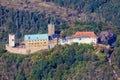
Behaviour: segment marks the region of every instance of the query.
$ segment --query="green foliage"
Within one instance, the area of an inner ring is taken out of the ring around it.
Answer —
[[[75,22],[73,23],[75,24],[74,27],[70,27],[70,28],[64,30],[62,34],[62,36],[69,36],[74,34],[75,32],[80,31],[93,31],[99,35],[100,32],[103,31],[111,29],[112,30],[117,34],[120,34],[118,29],[116,27],[112,26],[102,23],[97,23],[91,22],[87,23]]]
[[[16,80],[25,80],[25,76],[23,72],[18,72],[16,76]]]
[[[94,15],[94,18],[88,17],[89,19],[84,20],[88,22],[91,21],[97,21],[111,24],[115,25],[119,27],[120,23],[119,24],[120,20],[119,21],[120,14],[120,10],[119,12],[120,6],[119,8],[120,4],[119,0],[114,0],[116,1],[110,0],[45,0],[43,1],[53,2],[63,7],[63,6],[67,8],[75,9],[76,10],[80,13],[84,13],[88,15],[88,16],[92,14],[93,13],[97,14],[98,15]],[[95,18],[96,16],[97,20]]]
[[[0,65],[1,66],[5,65],[1,69],[6,71],[0,72],[0,75],[5,74],[3,73],[9,72],[7,76],[8,76],[8,78],[14,79],[14,78],[18,80],[65,80],[69,78],[73,77],[76,75],[75,79],[80,79],[85,78],[86,73],[87,69],[88,68],[92,70],[92,67],[91,68],[87,67],[86,66],[90,63],[94,62],[94,64],[93,66],[98,67],[104,64],[105,62],[104,63],[105,54],[102,53],[98,55],[95,54],[95,51],[92,45],[84,44],[79,45],[76,43],[72,45],[59,46],[61,45],[59,45],[53,49],[49,51],[49,53],[47,56],[42,54],[47,53],[43,51],[43,53],[38,53],[27,56],[18,55],[14,54],[7,53],[3,55],[0,58],[0,62],[1,60],[5,63],[1,64]],[[58,49],[57,50],[57,51],[54,50]],[[11,69],[15,68],[14,69],[14,70]],[[11,76],[8,75],[11,74]],[[92,72],[91,70],[90,72]],[[90,76],[92,76],[91,74]],[[98,64],[100,65],[97,65]],[[14,77],[11,77],[12,76]]]
[[[2,47],[4,46],[0,46],[0,53],[5,53],[6,52],[4,48]]]
[[[2,29],[0,31],[0,41],[4,42],[7,41],[8,35],[10,33],[14,33],[16,36],[16,38],[23,38],[25,34],[29,34],[42,33],[46,33],[47,31],[47,24],[50,23],[51,18],[50,16],[46,18],[46,14],[47,14],[46,12],[42,12],[32,11],[31,12],[24,10],[17,10],[9,8],[7,8],[3,6],[0,5],[0,16],[1,18],[0,23],[0,27],[2,27]],[[54,24],[55,22],[57,26],[59,26],[59,25],[62,21],[60,18],[59,20],[57,16],[53,21],[54,21]],[[63,25],[63,28],[67,27]],[[55,27],[57,28],[55,29],[59,29],[59,27]]]
[[[104,62],[106,59],[106,55],[104,53],[100,53],[98,54],[97,55],[99,60]]]
[[[118,35],[115,43],[115,46],[118,47],[120,46],[120,35]]]
[[[5,55],[6,50],[5,50],[4,46],[1,45],[0,48],[0,58],[4,53]]]
[[[64,29],[63,35],[65,36],[69,35],[73,35],[75,32],[80,31],[87,31],[87,29],[90,31],[90,29],[87,28],[91,28],[92,28],[91,25],[85,25],[87,24],[82,25],[80,24],[76,24],[75,27],[66,29],[65,31]],[[95,27],[95,26],[94,25],[94,27]]]

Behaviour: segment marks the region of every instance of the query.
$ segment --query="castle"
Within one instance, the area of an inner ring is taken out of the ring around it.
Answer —
[[[53,24],[48,24],[48,33],[42,34],[34,34],[26,35],[24,36],[24,40],[22,44],[19,44],[19,46],[15,46],[15,35],[11,34],[9,34],[9,44],[6,45],[6,50],[13,53],[24,54],[29,54],[37,52],[41,50],[45,50],[47,49],[54,48],[57,44],[62,45],[68,44],[71,45],[72,43],[76,43],[81,44],[81,43],[86,44],[92,44],[90,43],[96,44],[97,42],[98,37],[96,35],[94,32],[77,32],[72,36],[67,37],[63,38],[60,38],[60,34],[56,33],[55,32],[55,25]]]

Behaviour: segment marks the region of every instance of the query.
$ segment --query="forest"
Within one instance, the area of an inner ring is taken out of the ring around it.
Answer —
[[[100,25],[105,24],[119,28],[120,22],[119,18],[120,16],[119,8],[120,3],[119,0],[114,0],[116,1],[110,0],[85,0],[74,0],[76,1],[70,0],[43,0],[41,1],[47,2],[51,2],[56,4],[60,6],[65,8],[67,11],[70,7],[70,9],[77,10],[77,12],[76,14],[72,14],[69,12],[73,10],[70,10],[66,15],[69,17],[66,17],[67,19],[71,16],[73,19],[72,21],[66,21],[60,16],[62,15],[56,15],[58,14],[54,11],[50,12],[52,13],[45,11],[36,11],[38,10],[29,11],[22,9],[24,10],[18,10],[13,8],[9,8],[6,6],[4,6],[0,5],[0,41],[5,41],[7,42],[8,33],[12,33],[16,34],[17,38],[21,38],[26,34],[44,33],[48,32],[47,31],[47,24],[51,22],[55,23],[56,27],[56,30],[63,30],[69,28],[72,23],[80,22],[87,23],[95,23]],[[82,15],[84,15],[84,18],[82,18]],[[77,19],[75,18],[73,17],[77,17]],[[81,19],[79,22],[79,18]],[[25,0],[23,0],[24,3]],[[2,1],[1,2],[2,4]],[[50,16],[47,16],[48,15]]]
[[[114,78],[111,68],[108,63],[106,57],[107,54],[101,51],[99,54],[96,54],[96,52],[92,45],[83,44],[79,45],[76,43],[72,45],[67,45],[63,46],[59,45],[57,46],[53,49],[46,51],[38,52],[38,53],[26,56],[22,55],[13,54],[0,50],[1,51],[0,60],[1,64],[0,65],[0,74],[1,79],[6,80],[8,79],[13,80],[71,80],[75,79],[76,80],[80,80],[84,79],[91,80],[101,79],[108,80],[113,80]]]
[[[29,34],[32,33],[30,34],[43,33],[47,33],[47,24],[50,23],[51,19],[51,17],[47,18],[45,17],[45,13],[41,13],[35,12],[23,11],[25,10],[21,11],[12,9],[6,9],[6,8],[1,6],[0,9],[0,18],[1,16],[0,23],[0,41],[7,41],[8,34],[11,33],[15,34],[17,38],[21,38],[24,37],[25,34]],[[60,22],[60,19],[56,19],[55,22],[57,24],[61,23]]]
[[[45,1],[52,2],[61,6],[62,6],[73,9],[77,10],[79,13],[84,13],[88,15],[85,15],[89,17],[88,20],[85,21],[95,21],[107,23],[114,25],[118,27],[119,27],[119,23],[120,25],[119,21],[120,21],[119,19],[120,15],[120,10],[119,12],[120,6],[119,8],[120,4],[119,0],[58,0],[60,1],[56,0],[43,0]],[[92,20],[92,17],[89,15],[91,15],[94,14],[96,18],[94,19],[96,20]],[[102,20],[100,19],[102,16]]]
[[[120,8],[120,4],[119,0],[40,0],[42,1],[55,3],[55,4],[61,6],[59,7],[64,7],[67,9],[71,8],[69,9],[77,10],[77,14],[84,14],[86,19],[81,19],[84,21],[74,20],[70,21],[66,21],[54,12],[51,13],[55,16],[51,16],[45,17],[48,13],[44,11],[43,12],[35,11],[19,10],[5,6],[0,5],[0,79],[5,80],[100,80],[115,80],[115,77],[112,71],[113,67],[114,68],[118,75],[119,78],[120,76],[120,25],[120,18]],[[10,53],[5,50],[4,45],[4,44],[8,42],[8,35],[9,33],[13,33],[15,34],[17,39],[22,39],[26,33],[27,34],[46,33],[47,33],[47,24],[51,22],[51,20],[54,24],[55,22],[56,30],[61,31],[61,35],[62,37],[69,36],[73,34],[77,31],[94,31],[98,36],[102,31],[111,30],[112,30],[116,36],[116,40],[112,45],[112,51],[111,53],[111,49],[108,49],[100,48],[99,47],[100,51],[97,55],[96,52],[97,52],[94,46],[85,44],[78,45],[77,43],[70,45],[66,45],[64,46],[58,45],[54,48],[46,51],[42,51],[31,55],[27,55],[27,56]],[[108,62],[107,56],[110,52],[111,55],[112,67],[110,66]],[[78,15],[73,15],[79,18],[78,19],[82,17]],[[68,16],[72,16],[72,14],[68,14]],[[29,1],[27,0],[21,0],[24,1]],[[11,0],[14,1],[16,0]]]

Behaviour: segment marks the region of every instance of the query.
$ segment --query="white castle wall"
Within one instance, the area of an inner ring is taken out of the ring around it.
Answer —
[[[76,43],[80,43],[78,44],[82,43],[89,44],[93,43],[96,44],[97,42],[97,38],[72,38],[68,39],[59,39],[59,44],[63,45],[67,44],[71,45],[69,44]]]

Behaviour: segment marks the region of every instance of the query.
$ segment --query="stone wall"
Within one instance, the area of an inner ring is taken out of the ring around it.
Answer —
[[[11,53],[20,54],[27,55],[32,54],[36,52],[38,52],[42,49],[34,50],[36,49],[30,50],[26,50],[26,48],[23,48],[11,47],[7,45],[6,46],[6,50]],[[43,48],[42,50],[44,50]]]
[[[7,45],[6,46],[6,50],[12,53],[22,54],[27,55],[28,54],[25,48],[21,48],[11,47]]]

